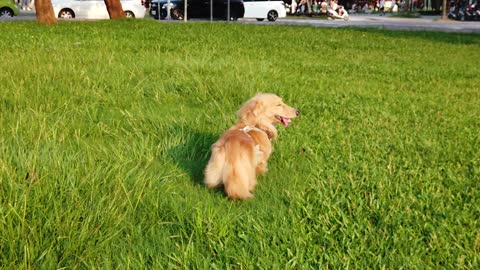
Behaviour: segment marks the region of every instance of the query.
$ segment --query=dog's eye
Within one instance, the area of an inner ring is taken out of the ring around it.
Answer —
[[[278,104],[275,106],[282,106],[282,104]]]

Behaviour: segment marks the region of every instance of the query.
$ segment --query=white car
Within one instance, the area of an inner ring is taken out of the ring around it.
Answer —
[[[245,9],[244,18],[255,18],[259,21],[264,21],[262,20],[267,19],[270,21],[274,21],[278,18],[282,18],[286,17],[286,10],[284,2],[282,0],[278,1],[277,0],[273,1],[263,0],[264,1],[252,0],[243,0]]]
[[[53,0],[52,2],[54,13],[59,18],[63,18],[68,19],[72,18],[91,19],[109,19],[109,15],[107,9],[105,5],[104,0]],[[144,18],[145,14],[145,7],[141,4],[141,0],[121,0],[122,7],[125,13],[126,17],[131,18]]]

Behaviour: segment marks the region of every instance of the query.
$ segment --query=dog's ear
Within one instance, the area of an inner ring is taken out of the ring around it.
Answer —
[[[259,100],[255,98],[252,98],[252,99],[246,102],[240,109],[237,114],[241,120],[245,123],[250,125],[254,125],[256,122],[256,120],[262,111],[263,105],[263,103]]]

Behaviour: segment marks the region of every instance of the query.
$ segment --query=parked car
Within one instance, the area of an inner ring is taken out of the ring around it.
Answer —
[[[187,13],[187,18],[210,18],[210,10],[211,8],[209,0],[188,0]],[[150,7],[150,15],[156,19],[160,18],[164,20],[167,16],[167,0],[153,0]],[[213,18],[227,20],[228,14],[228,0],[212,0]],[[172,19],[183,20],[184,18],[184,0],[170,0],[170,15]],[[243,0],[230,0],[230,20],[236,20],[239,18],[243,18],[245,12]]]
[[[275,21],[279,18],[286,17],[286,12],[285,3],[281,0],[280,1],[274,0],[271,1],[267,0],[244,0],[245,11],[244,18],[255,18],[259,21],[264,21],[262,20],[267,19],[270,21]]]
[[[108,19],[109,15],[107,9],[105,5],[104,0],[53,0],[52,2],[54,13],[60,18],[70,19],[70,18],[93,19]],[[145,15],[145,7],[142,5],[140,0],[121,0],[121,3],[126,16],[130,18],[143,18]]]
[[[11,17],[16,16],[19,14],[19,10],[17,6],[15,4],[14,0],[0,0],[0,17]]]

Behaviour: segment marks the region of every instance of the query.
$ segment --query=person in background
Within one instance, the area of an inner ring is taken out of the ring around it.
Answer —
[[[391,5],[390,11],[391,13],[396,12],[398,12],[398,7],[396,3],[396,0],[392,0]]]
[[[322,0],[321,4],[320,5],[321,9],[321,13],[324,14],[328,13],[327,12],[328,7],[328,3],[327,0]]]
[[[351,10],[349,10],[349,13],[356,13],[358,9],[357,3],[355,2],[354,2],[351,7]]]
[[[31,0],[28,6],[29,11],[30,10],[34,10],[35,8],[34,4],[35,0]]]
[[[380,0],[379,4],[380,16],[384,16],[385,15],[384,11],[385,5],[385,0]]]
[[[299,4],[298,3],[298,8],[299,8],[302,15],[306,13],[307,4],[307,0],[301,0]]]
[[[369,11],[369,7],[368,2],[366,2],[362,9],[363,11],[363,12],[367,13]]]
[[[318,8],[319,6],[317,0],[314,0],[313,3],[312,7],[313,13],[317,14],[319,12],[319,8]]]
[[[31,8],[29,6],[29,0],[22,0],[22,10],[31,10]]]
[[[335,11],[341,16],[345,13],[345,10],[343,6],[342,5],[338,5],[338,0],[333,0],[332,2],[331,0],[331,4],[333,1],[333,5],[332,3],[331,8]]]
[[[291,9],[290,11],[292,15],[295,15],[297,12],[297,6],[298,8],[297,2],[296,0],[292,0],[290,8]]]

